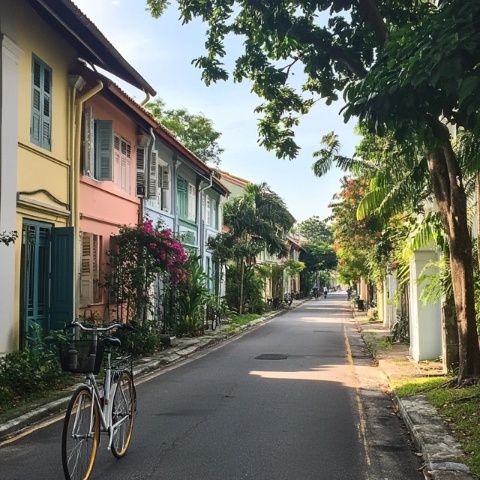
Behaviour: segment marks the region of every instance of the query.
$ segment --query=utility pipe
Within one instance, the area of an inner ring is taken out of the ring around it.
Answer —
[[[103,82],[98,81],[97,85],[92,88],[76,99],[74,106],[74,112],[75,122],[73,126],[74,136],[74,153],[71,166],[71,173],[73,188],[73,207],[71,205],[74,230],[74,266],[73,270],[74,280],[74,317],[78,316],[77,315],[79,300],[78,277],[80,261],[79,257],[80,225],[79,193],[80,185],[80,163],[81,141],[81,123],[84,103],[103,89]]]
[[[212,187],[213,183],[213,173],[210,173],[209,183],[203,187],[199,189],[198,194],[198,203],[197,201],[199,216],[199,220],[197,229],[197,233],[199,241],[199,246],[200,252],[199,252],[202,259],[202,267],[205,268],[204,261],[205,237],[204,239],[205,221],[203,218],[203,210],[202,193],[206,190]]]

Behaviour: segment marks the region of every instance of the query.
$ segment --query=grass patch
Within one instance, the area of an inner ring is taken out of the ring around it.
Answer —
[[[232,323],[233,324],[237,326],[245,325],[251,322],[252,321],[262,317],[262,315],[261,314],[253,313],[249,313],[245,314],[236,314],[232,315],[230,319]]]
[[[392,381],[392,387],[399,398],[400,397],[404,397],[427,393],[427,392],[439,387],[447,382],[450,378],[442,376],[440,377],[429,377],[409,378]]]
[[[399,397],[424,394],[429,402],[436,407],[442,417],[448,424],[452,433],[465,452],[465,456],[462,460],[468,465],[475,478],[480,479],[480,385],[462,388],[442,387],[452,377],[422,377],[394,381],[392,386]]]

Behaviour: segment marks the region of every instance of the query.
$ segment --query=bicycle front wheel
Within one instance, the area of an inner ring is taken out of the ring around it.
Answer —
[[[65,478],[68,480],[88,480],[91,474],[95,460],[99,442],[100,434],[100,419],[97,405],[94,402],[90,390],[85,386],[81,386],[76,390],[71,399],[68,406],[64,422],[62,437],[62,461]]]
[[[114,456],[120,458],[125,455],[131,441],[134,421],[134,416],[136,409],[136,395],[132,375],[127,371],[123,371],[120,375],[118,382],[116,383],[112,410],[112,434],[113,436],[111,449]]]

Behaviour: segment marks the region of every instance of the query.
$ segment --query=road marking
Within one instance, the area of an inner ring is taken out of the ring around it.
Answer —
[[[356,402],[359,416],[359,421],[357,427],[360,440],[363,446],[368,467],[372,466],[371,465],[371,459],[368,445],[366,435],[366,418],[365,413],[361,399],[359,391],[358,380],[355,374],[355,370],[351,348],[347,333],[347,329],[344,323],[344,336],[345,346],[347,354],[348,363],[352,372],[352,374],[356,380],[355,393]]]
[[[26,429],[10,438],[0,442],[0,447],[10,444],[20,439],[33,433],[38,430],[45,428],[59,421],[64,419],[65,415],[64,413],[58,415],[43,421],[31,427],[27,427]]]

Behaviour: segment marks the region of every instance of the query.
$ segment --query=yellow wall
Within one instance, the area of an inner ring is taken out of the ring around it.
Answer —
[[[2,0],[0,6],[0,32],[7,34],[23,51],[19,67],[19,125],[17,192],[24,192],[25,202],[17,203],[17,231],[21,233],[23,218],[45,222],[58,226],[65,226],[70,220],[68,216],[59,212],[69,210],[69,186],[70,166],[68,135],[69,96],[68,75],[70,68],[75,65],[78,55],[64,39],[36,14],[25,0]],[[32,58],[33,53],[52,69],[52,117],[51,150],[41,148],[30,141]],[[15,304],[18,306],[14,320],[14,335],[12,348],[18,347],[20,294],[21,241],[16,241],[16,257]],[[42,192],[32,195],[29,191],[44,190],[50,193],[58,202]]]

